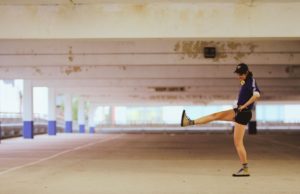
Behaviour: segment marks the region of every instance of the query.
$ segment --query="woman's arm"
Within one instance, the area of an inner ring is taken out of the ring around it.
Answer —
[[[252,97],[243,105],[238,108],[240,111],[246,108],[251,104],[253,103],[260,98],[260,93],[258,92],[254,92]]]

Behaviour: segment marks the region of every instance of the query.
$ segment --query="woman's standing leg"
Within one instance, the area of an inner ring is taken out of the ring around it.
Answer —
[[[247,126],[236,123],[235,122],[234,133],[234,144],[238,154],[240,161],[243,166],[237,173],[233,174],[233,176],[249,176],[248,165],[247,153],[245,148],[243,138],[244,140],[245,128]]]
[[[239,157],[242,164],[248,163],[247,159],[247,155],[243,140],[244,139],[245,129],[245,127],[247,126],[236,123],[235,122],[234,133],[234,144],[237,151]]]

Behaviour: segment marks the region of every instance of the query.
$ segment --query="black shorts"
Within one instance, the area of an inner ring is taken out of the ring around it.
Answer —
[[[234,109],[235,113],[235,119],[234,117],[235,122],[240,124],[243,125],[247,125],[251,119],[252,118],[252,114],[251,110],[247,109],[240,111],[239,112],[237,108]]]

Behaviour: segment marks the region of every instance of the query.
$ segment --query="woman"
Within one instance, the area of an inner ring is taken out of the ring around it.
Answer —
[[[247,155],[243,142],[243,138],[245,133],[245,128],[251,119],[252,115],[251,111],[253,107],[254,103],[260,96],[260,91],[254,78],[252,72],[250,72],[248,66],[243,63],[237,65],[235,72],[238,76],[240,80],[241,86],[240,90],[237,104],[237,108],[232,109],[225,111],[219,112],[193,120],[189,119],[184,110],[182,114],[181,125],[182,127],[192,125],[198,125],[203,124],[214,121],[235,121],[234,130],[234,143],[239,157],[242,164],[242,168],[238,172],[233,174],[233,176],[250,176],[248,168],[248,164]]]

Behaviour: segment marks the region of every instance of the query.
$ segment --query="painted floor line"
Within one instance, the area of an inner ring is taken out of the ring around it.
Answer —
[[[36,161],[32,162],[22,165],[11,168],[8,169],[1,172],[0,171],[0,176],[8,173],[11,172],[27,167],[35,165],[45,161],[47,161],[62,155],[70,152],[79,150],[96,144],[101,143],[115,139],[116,139],[124,135],[119,135],[115,137],[102,139],[98,141],[86,144],[87,145],[82,145],[75,148],[69,149],[58,153],[48,157],[40,159]]]

